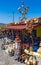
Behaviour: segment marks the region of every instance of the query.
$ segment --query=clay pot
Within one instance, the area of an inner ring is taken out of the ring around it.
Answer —
[[[33,58],[33,56],[30,56],[29,61],[32,62]]]
[[[33,63],[33,65],[37,65],[37,62],[34,58]]]
[[[37,51],[37,52],[41,54],[41,46]]]
[[[31,56],[29,59],[30,64],[33,65],[37,65],[37,62],[36,57]]]
[[[30,65],[30,63],[31,62],[27,61],[26,65]]]
[[[41,41],[39,45],[40,47],[41,45]]]
[[[21,62],[22,61],[22,57],[20,57],[22,56],[18,57],[18,62]]]
[[[28,59],[26,57],[25,62],[25,64],[28,65],[30,65],[30,63]]]
[[[11,48],[11,52],[14,52],[13,48],[12,50]]]
[[[29,61],[31,65],[33,65],[33,56],[30,56]]]

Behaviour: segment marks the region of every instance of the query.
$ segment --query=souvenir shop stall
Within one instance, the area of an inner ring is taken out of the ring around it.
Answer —
[[[41,37],[38,36],[38,33],[36,37],[36,31],[37,31],[37,27],[39,26],[39,27],[41,27],[40,24],[33,24],[30,28],[27,29],[27,27],[26,24],[17,24],[13,26],[8,26],[8,27],[5,27],[6,30],[6,32],[8,35],[6,35],[6,37],[5,37],[6,40],[9,40],[6,42],[4,46],[5,47],[5,52],[11,56],[14,56],[14,59],[17,60],[18,62],[25,63],[26,65],[31,65],[32,64],[32,65],[37,65],[37,60],[36,57],[38,57],[41,58],[41,43],[40,43],[40,39],[39,38],[41,38]],[[39,28],[39,31],[41,28]],[[9,43],[7,43],[9,41]],[[40,33],[39,33],[40,36]],[[33,32],[33,31],[35,31]],[[9,35],[9,37],[8,36]],[[14,40],[12,41],[12,40]],[[10,37],[11,36],[11,37]],[[37,37],[38,36],[38,37]]]

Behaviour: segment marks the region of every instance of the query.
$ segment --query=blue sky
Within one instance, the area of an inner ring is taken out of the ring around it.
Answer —
[[[14,20],[16,23],[19,19],[20,13],[19,15],[18,8],[19,7],[21,6],[21,1],[23,0],[0,0],[0,23],[9,23],[13,21],[13,10],[14,12]],[[29,8],[27,16],[28,20],[30,18],[40,17],[41,15],[41,0],[24,0],[25,4],[25,6],[29,6]]]

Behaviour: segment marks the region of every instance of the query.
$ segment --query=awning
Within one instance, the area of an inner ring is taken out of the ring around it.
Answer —
[[[11,29],[18,30],[22,30],[27,28],[34,28],[40,24],[32,24],[31,27],[29,25],[28,27],[25,25],[18,25],[10,26],[6,26],[5,29]]]
[[[19,30],[26,29],[26,25],[19,25],[15,26],[8,26],[4,28],[6,29],[10,29]]]

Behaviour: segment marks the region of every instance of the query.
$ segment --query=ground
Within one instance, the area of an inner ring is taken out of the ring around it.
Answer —
[[[25,65],[25,64],[18,62],[14,60],[14,57],[11,57],[4,52],[1,48],[1,45],[2,43],[0,39],[0,65]]]
[[[25,65],[25,64],[18,62],[14,60],[14,57],[11,57],[4,52],[1,48],[2,41],[0,39],[0,65]],[[38,65],[41,65],[41,59],[39,58],[37,58],[38,62]]]

